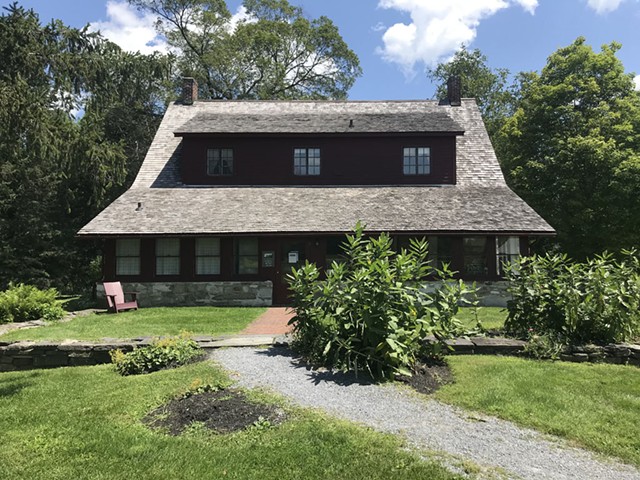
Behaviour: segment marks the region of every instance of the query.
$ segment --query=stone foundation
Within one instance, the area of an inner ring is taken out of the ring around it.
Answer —
[[[175,306],[270,306],[272,302],[272,281],[236,282],[226,281],[224,282],[122,282],[123,290],[127,292],[138,292],[138,303],[140,307]],[[103,285],[98,283],[97,288],[98,300],[106,305]]]

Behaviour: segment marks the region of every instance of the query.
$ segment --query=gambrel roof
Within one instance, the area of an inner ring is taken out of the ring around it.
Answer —
[[[172,104],[168,108],[141,168],[131,188],[79,231],[79,235],[85,237],[159,235],[176,235],[332,233],[350,231],[358,220],[366,225],[368,231],[443,233],[554,234],[554,230],[506,185],[475,100],[463,98],[461,107],[442,105],[435,101],[200,101],[192,105]],[[182,136],[204,134],[285,134],[359,135],[417,133],[423,134],[456,135],[457,184],[449,186],[251,186],[239,187],[182,185],[179,171]]]

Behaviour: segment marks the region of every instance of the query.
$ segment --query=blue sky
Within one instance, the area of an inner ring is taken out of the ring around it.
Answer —
[[[539,70],[544,66],[547,57],[558,48],[569,44],[582,34],[597,51],[602,44],[615,41],[624,45],[618,54],[627,72],[640,74],[640,0],[289,0],[294,4],[301,6],[309,17],[324,15],[332,19],[348,44],[359,56],[364,73],[350,92],[350,98],[358,100],[431,98],[435,88],[425,77],[425,68],[450,57],[462,42],[481,51],[488,57],[490,66],[507,68],[512,72]],[[37,11],[44,22],[56,17],[73,26],[79,27],[90,24],[124,48],[144,51],[162,45],[161,39],[155,38],[151,18],[146,18],[128,6],[125,0],[21,0],[19,4]],[[227,0],[230,10],[237,13],[242,0]],[[640,75],[636,79],[640,87]]]

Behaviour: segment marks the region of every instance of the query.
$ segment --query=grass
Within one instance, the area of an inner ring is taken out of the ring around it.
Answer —
[[[477,311],[478,318],[481,322],[484,328],[488,330],[499,330],[503,328],[507,314],[506,309],[499,307],[479,307]],[[458,318],[460,319],[467,328],[474,328],[476,325],[476,319],[472,308],[464,307],[459,310]]]
[[[196,428],[177,438],[147,429],[139,420],[150,410],[184,391],[197,377],[206,383],[226,384],[228,378],[209,362],[146,375],[121,377],[108,366],[82,367],[0,374],[0,477],[10,479],[27,478],[32,480],[81,479],[138,480],[165,478],[193,479],[208,478],[277,480],[298,479],[452,479],[457,478],[435,463],[423,460],[406,449],[399,439],[314,413],[296,411],[292,413],[292,419],[276,427],[256,429],[230,435],[218,435]]]
[[[543,432],[564,437],[582,446],[603,454],[617,457],[628,463],[640,466],[640,438],[637,427],[640,423],[640,368],[629,366],[542,361],[493,356],[453,356],[448,358],[457,382],[446,386],[437,392],[437,398],[449,403],[500,417]]]
[[[27,340],[44,340],[57,341],[66,339],[87,340],[99,340],[103,338],[133,338],[143,336],[153,336],[176,335],[183,331],[187,331],[195,335],[217,335],[237,333],[243,329],[258,316],[266,310],[265,308],[256,308],[188,307],[160,307],[158,308],[148,308],[116,314],[94,314],[76,318],[68,322],[54,323],[42,327],[12,331],[0,337],[4,341]]]

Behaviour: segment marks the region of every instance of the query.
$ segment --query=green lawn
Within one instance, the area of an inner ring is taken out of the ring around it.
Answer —
[[[266,310],[265,308],[256,308],[188,307],[161,307],[159,308],[148,308],[116,314],[95,314],[77,318],[69,322],[55,323],[42,327],[13,331],[0,337],[1,341],[26,340],[62,340],[66,339],[89,340],[99,340],[103,338],[131,338],[145,336],[177,335],[184,330],[196,335],[216,335],[237,333],[246,327],[249,323]]]
[[[502,329],[507,315],[506,309],[499,307],[479,307],[477,310],[477,314],[478,318],[481,322],[484,329],[491,330]],[[472,308],[465,307],[460,309],[458,317],[464,324],[468,328],[474,328],[476,325],[476,319]]]
[[[450,356],[448,360],[454,372],[456,383],[446,386],[437,392],[436,397],[446,402],[493,415],[551,434],[568,438],[580,445],[604,454],[618,457],[627,462],[640,466],[640,436],[637,429],[640,424],[640,369],[632,366],[541,361],[495,356]]]
[[[293,479],[457,479],[435,463],[427,462],[406,450],[399,439],[314,413],[295,411],[291,413],[291,419],[279,426],[227,435],[217,435],[198,429],[177,438],[147,429],[140,421],[145,414],[168,399],[184,392],[195,379],[218,384],[227,382],[225,375],[209,362],[146,375],[122,377],[115,373],[110,366],[82,367],[0,374],[0,477],[4,479],[56,480],[79,479],[139,480],[154,479]]]

